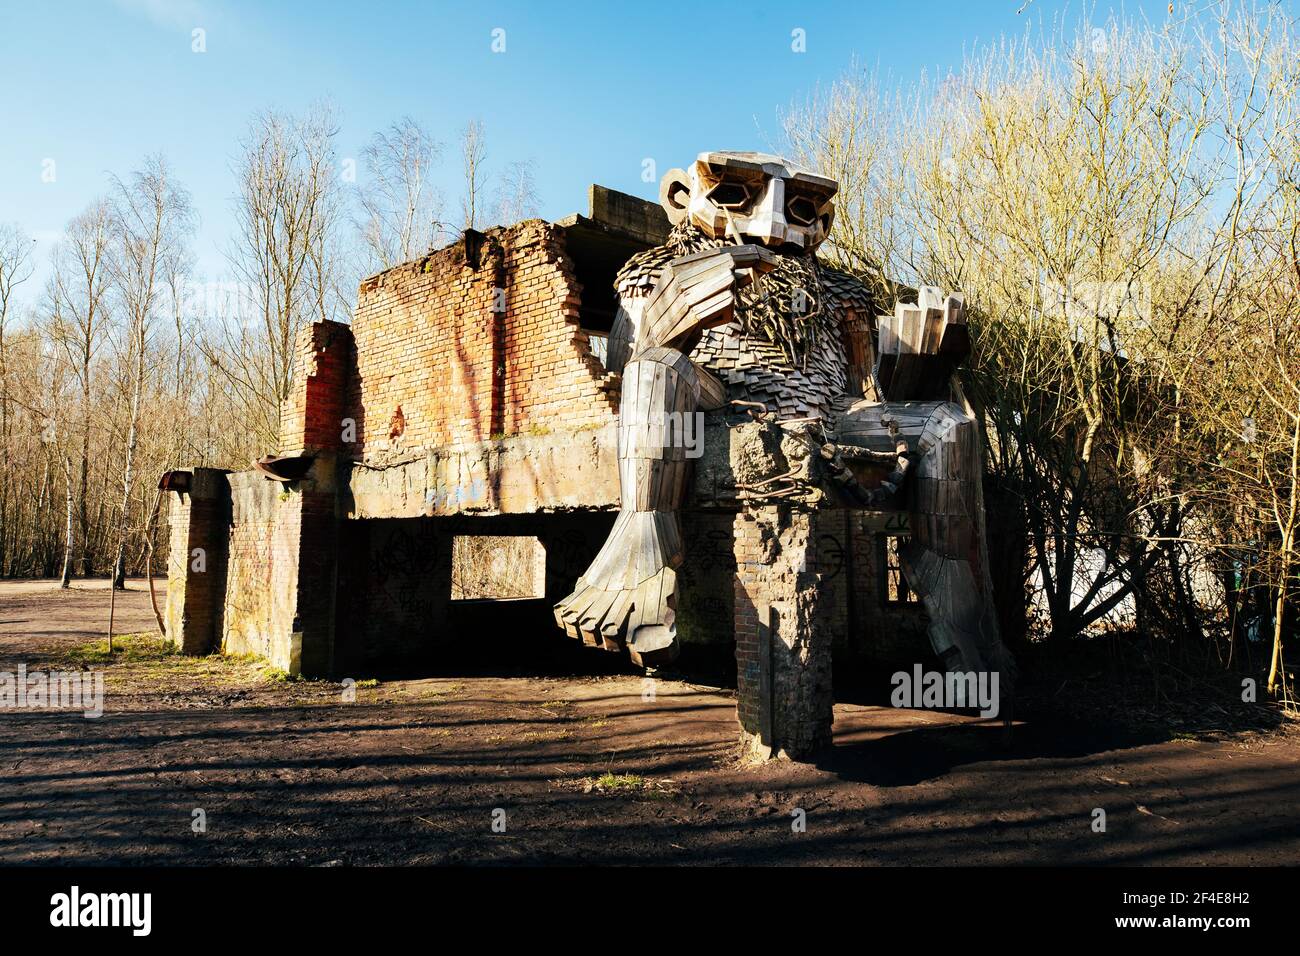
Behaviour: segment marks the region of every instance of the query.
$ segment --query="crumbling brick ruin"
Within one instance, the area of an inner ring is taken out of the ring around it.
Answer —
[[[440,654],[466,642],[557,641],[551,606],[570,593],[607,536],[620,507],[617,423],[622,382],[605,364],[605,346],[616,316],[614,277],[632,255],[664,243],[671,227],[660,206],[592,186],[589,214],[467,233],[453,245],[364,280],[351,326],[321,321],[304,330],[298,341],[293,394],[282,408],[280,447],[254,470],[236,473],[200,468],[169,472],[171,545],[166,619],[169,638],[187,653],[253,653],[292,674],[343,677]],[[706,415],[702,458],[695,462],[681,519],[686,558],[678,571],[675,627],[685,654],[734,651],[742,741],[753,754],[807,756],[830,738],[832,663],[918,655],[925,647],[926,617],[894,561],[891,539],[909,532],[905,509],[849,509],[820,478],[815,454],[770,420],[725,408]],[[532,535],[545,553],[544,593],[505,605],[451,600],[453,539],[481,535]],[[800,496],[767,498],[753,491],[778,475],[803,484]],[[864,482],[881,478],[889,468],[868,464],[854,468]]]

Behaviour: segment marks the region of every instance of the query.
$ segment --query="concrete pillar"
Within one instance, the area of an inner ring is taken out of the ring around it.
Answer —
[[[220,648],[226,584],[227,553],[231,515],[231,496],[225,470],[207,468],[188,469],[188,489],[169,492],[169,557],[165,619],[167,638],[185,654],[198,655],[211,653]]]
[[[783,758],[808,761],[831,742],[833,707],[831,680],[831,629],[823,625],[817,561],[817,515],[786,504],[749,509],[737,515],[734,524],[736,562],[735,611],[738,705],[742,749],[750,759]]]

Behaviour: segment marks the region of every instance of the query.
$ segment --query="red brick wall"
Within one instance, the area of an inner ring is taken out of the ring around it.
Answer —
[[[799,511],[787,506],[752,507],[734,518],[735,558],[735,623],[737,674],[737,711],[743,748],[750,756],[808,755],[829,743],[832,717],[831,634],[827,624],[818,555],[821,515]]]
[[[356,374],[349,386],[347,409],[358,425],[354,456],[365,461],[401,458],[425,448],[529,432],[540,433],[602,426],[614,419],[617,398],[603,389],[604,369],[591,355],[589,339],[578,324],[580,288],[564,250],[564,231],[538,219],[487,231],[476,254],[462,242],[420,260],[386,271],[363,282],[352,327],[356,351]]]
[[[293,391],[280,408],[280,453],[288,455],[325,450],[341,450],[346,396],[355,361],[351,331],[347,325],[323,320],[300,329],[295,345]]]
[[[878,531],[879,517],[854,509],[829,511],[820,516],[817,543],[817,562],[820,569],[824,626],[829,629],[837,659],[846,664],[868,661],[907,661],[919,659],[929,652],[926,615],[920,603],[888,604],[882,589],[884,570],[881,566],[881,538],[884,532]]]
[[[335,604],[335,568],[337,557],[337,513],[336,494],[332,488],[317,488],[313,482],[301,487],[298,523],[300,549],[296,590],[297,606],[293,629],[301,634],[301,645],[299,649],[301,673],[317,676],[332,672]]]
[[[226,580],[226,549],[230,518],[230,504],[226,473],[218,469],[196,468],[191,470],[190,490],[184,493],[169,492],[169,549],[165,619],[168,637],[186,654],[206,654],[217,650],[220,640]]]
[[[167,571],[167,600],[165,616],[166,629],[169,639],[183,650],[187,642],[185,606],[185,600],[188,589],[190,519],[192,511],[190,498],[186,495],[175,493],[168,493],[169,552]]]

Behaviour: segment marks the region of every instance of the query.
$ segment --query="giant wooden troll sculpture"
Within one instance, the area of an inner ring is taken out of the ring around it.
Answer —
[[[819,264],[815,251],[831,230],[837,184],[772,155],[740,152],[706,152],[687,171],[671,170],[661,184],[661,201],[674,227],[666,244],[631,258],[617,278],[620,309],[609,339],[608,366],[622,372],[619,436],[621,511],[602,549],[570,595],[556,606],[557,622],[599,646],[628,649],[639,664],[663,663],[676,657],[675,571],[685,557],[678,512],[687,497],[690,462],[670,426],[682,416],[729,405],[808,424],[829,479],[839,478],[846,497],[859,508],[879,508],[894,500],[910,510],[911,538],[902,555],[904,573],[929,613],[931,645],[951,671],[1006,671],[1012,664],[999,638],[986,574],[979,437],[974,421],[953,398],[952,366],[969,350],[962,297],[923,287],[915,306],[902,304],[872,324],[871,296],[858,280]],[[850,477],[853,459],[893,463],[893,469],[879,487],[865,488]],[[869,370],[855,397],[847,389],[854,367]],[[874,356],[849,355],[855,349],[874,349]]]

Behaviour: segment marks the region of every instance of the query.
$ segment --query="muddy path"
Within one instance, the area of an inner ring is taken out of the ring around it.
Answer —
[[[0,709],[0,863],[357,865],[463,863],[886,864],[1256,864],[1300,862],[1300,741],[1292,728],[1205,737],[1117,734],[1087,723],[1028,720],[1008,750],[997,746],[998,727],[953,715],[852,703],[837,704],[834,749],[820,765],[742,766],[735,761],[734,697],[725,689],[660,679],[650,700],[640,677],[629,673],[532,677],[428,672],[349,688],[331,681],[288,681],[256,662],[168,655],[140,640],[106,664],[78,649],[102,635],[108,591],[0,582],[0,671],[77,666],[105,671],[105,713],[95,720],[67,711]],[[134,582],[119,604],[123,630],[148,630],[154,620],[142,582]],[[1106,833],[1091,829],[1095,808],[1106,810]],[[791,828],[799,809],[806,817],[806,833]]]

